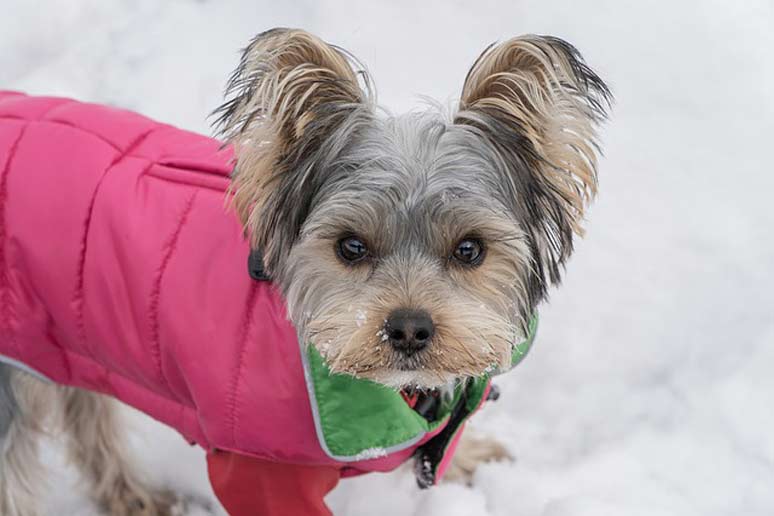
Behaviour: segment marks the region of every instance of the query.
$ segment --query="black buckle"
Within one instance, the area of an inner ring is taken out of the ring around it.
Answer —
[[[435,484],[437,469],[445,454],[447,448],[461,425],[467,418],[470,412],[467,408],[468,392],[468,386],[466,385],[459,400],[453,410],[446,425],[442,431],[418,448],[414,454],[415,462],[414,470],[418,487],[423,490]]]
[[[466,421],[471,412],[467,407],[469,385],[466,385],[458,402],[453,409],[446,426],[442,431],[417,449],[414,454],[415,464],[414,470],[417,483],[420,489],[426,489],[435,484],[437,469],[444,456],[449,445],[462,424]],[[491,384],[486,400],[496,401],[500,395],[499,389],[495,385]]]
[[[265,270],[265,267],[263,261],[263,253],[259,250],[251,250],[251,251],[248,257],[248,271],[251,278],[257,281],[269,281],[270,278]]]

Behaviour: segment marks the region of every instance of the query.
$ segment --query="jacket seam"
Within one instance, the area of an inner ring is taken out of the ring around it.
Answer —
[[[7,232],[6,225],[6,204],[8,196],[8,176],[20,144],[31,124],[40,122],[51,113],[65,105],[70,104],[75,101],[63,100],[48,108],[35,119],[28,119],[16,117],[0,117],[18,120],[24,123],[17,137],[9,148],[7,159],[0,178],[0,337],[3,331],[7,331],[7,338],[16,351],[17,356],[22,356],[10,327],[11,321],[10,276],[10,266],[7,262],[6,249]]]
[[[11,314],[10,277],[10,266],[7,255],[6,203],[8,196],[8,179],[11,167],[22,139],[30,124],[29,120],[20,130],[18,135],[9,149],[8,156],[0,177],[0,334],[7,332],[7,337],[16,351],[17,356],[21,356],[11,329]]]
[[[164,374],[160,338],[159,308],[161,289],[161,283],[177,244],[178,240],[183,228],[186,223],[191,212],[198,192],[194,191],[187,200],[182,212],[178,223],[174,231],[164,244],[162,260],[155,276],[149,300],[150,345],[150,349],[156,368],[158,376],[164,386],[171,390],[169,382]]]
[[[60,352],[68,381],[73,378],[72,370],[72,366],[66,352],[66,350],[61,344],[54,334],[53,327],[54,329],[53,319],[50,313],[47,313],[45,333],[51,344]]]
[[[196,182],[187,181],[181,178],[179,179],[160,174],[152,168],[150,168],[142,176],[178,185],[189,186],[204,189],[223,194],[227,193],[229,178],[222,176],[225,184],[223,188]],[[154,162],[155,168],[161,168],[173,170],[180,170],[180,169],[166,165],[162,165]],[[200,173],[198,170],[193,173]]]
[[[0,115],[0,119],[24,121],[25,122],[45,123],[67,127],[92,136],[98,139],[109,146],[114,150],[121,153],[121,148],[113,142],[94,132],[74,124],[61,120],[39,118],[41,119],[31,119],[19,116],[5,115]],[[70,102],[63,102],[53,107],[52,110],[65,106]],[[42,116],[46,116],[49,113],[46,113]]]
[[[250,289],[241,322],[240,327],[239,343],[236,370],[232,376],[232,380],[227,393],[226,405],[227,411],[227,428],[230,428],[231,439],[233,446],[237,447],[236,437],[238,394],[238,390],[243,371],[248,339],[252,325],[253,319],[252,315],[257,297],[258,286],[256,281],[251,281]]]
[[[86,338],[84,315],[84,287],[85,263],[87,251],[88,240],[94,208],[97,196],[103,183],[109,172],[111,170],[122,161],[146,139],[156,128],[155,126],[140,135],[112,160],[102,173],[95,186],[91,196],[84,225],[80,246],[78,262],[78,266],[76,272],[76,283],[73,301],[75,312],[77,329],[79,338],[85,349],[88,349]]]

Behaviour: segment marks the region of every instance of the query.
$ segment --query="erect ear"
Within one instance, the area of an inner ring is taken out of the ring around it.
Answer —
[[[352,65],[355,61],[349,54],[302,30],[277,28],[260,34],[246,48],[227,86],[225,103],[215,111],[220,132],[235,148],[236,164],[232,179],[235,207],[254,247],[262,250],[269,272],[275,270],[277,262],[289,251],[308,213],[312,199],[324,180],[322,170],[346,137],[340,133],[347,120],[357,115],[364,116],[370,111],[370,82],[364,71],[355,72]]]
[[[495,148],[512,194],[514,210],[521,214],[535,257],[535,276],[531,290],[535,301],[543,297],[547,286],[560,280],[560,269],[572,251],[574,235],[583,235],[581,224],[586,206],[597,190],[597,159],[596,126],[606,118],[612,96],[604,83],[584,62],[578,51],[565,41],[553,37],[526,35],[487,48],[473,65],[466,78],[456,123],[474,126]]]

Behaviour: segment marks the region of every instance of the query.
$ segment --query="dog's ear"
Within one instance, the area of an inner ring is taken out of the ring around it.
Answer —
[[[582,222],[586,205],[595,194],[597,186],[596,167],[598,148],[596,142],[596,126],[606,118],[612,95],[603,82],[584,62],[578,51],[565,41],[551,37],[526,35],[487,48],[473,65],[465,80],[460,106],[454,122],[471,126],[493,145],[504,173],[510,202],[524,221],[535,261],[535,277],[531,288],[534,300],[542,299],[548,284],[560,281],[560,269],[572,251],[574,235],[583,235]]]
[[[239,64],[228,83],[225,103],[215,111],[220,134],[234,146],[237,160],[232,179],[232,188],[236,210],[249,235],[253,247],[262,250],[269,273],[292,245],[307,215],[312,198],[323,180],[320,169],[323,155],[330,157],[334,136],[348,118],[358,111],[370,111],[370,82],[365,71],[355,71],[352,64],[358,64],[349,54],[302,30],[279,28],[259,34],[244,51]]]

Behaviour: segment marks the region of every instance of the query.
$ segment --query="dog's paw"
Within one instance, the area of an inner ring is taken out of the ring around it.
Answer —
[[[125,487],[127,488],[115,490],[112,495],[100,501],[104,514],[114,516],[185,516],[188,505],[187,500],[168,490],[147,491]]]
[[[181,512],[173,512],[174,516],[199,516],[203,515],[212,516],[216,514],[215,509],[212,503],[208,498],[194,494],[181,494],[178,503]]]
[[[471,484],[475,472],[480,464],[490,462],[513,461],[514,459],[503,445],[492,438],[475,436],[464,433],[459,443],[452,462],[444,476],[444,481]]]

